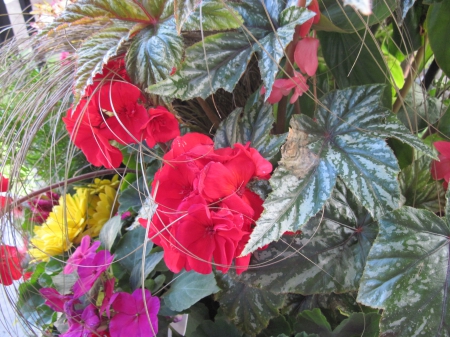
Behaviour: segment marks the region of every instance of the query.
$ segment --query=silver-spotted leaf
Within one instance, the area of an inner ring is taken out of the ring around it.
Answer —
[[[442,212],[445,207],[445,192],[443,188],[442,183],[432,179],[430,165],[431,167],[431,161],[429,157],[422,156],[416,160],[410,165],[402,170],[399,176],[400,187],[402,194],[405,198],[404,206],[427,209],[435,213]]]
[[[259,93],[257,91],[249,101],[250,103],[244,109],[238,108],[231,113],[219,126],[214,138],[214,143],[216,148],[232,146],[236,143],[245,144],[250,141],[250,146],[258,150],[263,157],[270,160],[278,153],[281,146],[286,139],[287,135],[272,135],[271,131],[273,127],[274,119],[271,105],[265,103],[259,97]]]
[[[384,87],[375,85],[349,88],[344,90],[338,90],[325,95],[315,116],[316,122],[304,115],[293,116],[287,141],[282,150],[282,159],[279,166],[274,172],[270,180],[273,191],[264,202],[264,210],[242,254],[247,254],[266,244],[277,240],[287,231],[297,231],[313,216],[320,210],[330,195],[338,174],[361,203],[377,218],[386,212],[399,207],[400,193],[397,178],[399,170],[395,156],[384,140],[366,131],[372,123],[382,123],[389,112],[381,106],[380,100]]]
[[[190,13],[182,27],[182,31],[193,31],[202,29],[204,31],[215,31],[236,29],[242,26],[243,20],[239,13],[231,7],[226,5],[224,1],[218,0],[202,0],[200,6],[198,6],[194,12]]]
[[[279,316],[279,310],[284,303],[285,295],[277,295],[267,290],[254,287],[237,280],[236,275],[233,271],[229,271],[228,274],[217,273],[216,277],[218,284],[222,291],[216,295],[216,299],[219,301],[221,308],[228,319],[242,331],[250,335],[255,335],[268,326],[270,319]]]
[[[370,252],[359,290],[357,302],[376,308],[384,309],[381,325],[381,334],[387,336],[407,337],[416,336],[450,336],[450,328],[448,321],[450,299],[448,295],[450,288],[450,236],[449,219],[442,219],[427,210],[405,207],[388,214],[379,220],[379,234]]]
[[[102,71],[103,66],[113,57],[117,55],[123,43],[129,40],[129,33],[135,24],[136,23],[116,20],[112,20],[110,25],[96,33],[92,34],[90,38],[85,41],[77,51],[78,56],[76,73],[75,76],[75,89],[78,98],[82,95],[86,86],[90,85],[94,76]]]
[[[377,224],[372,219],[368,211],[363,208],[358,201],[342,183],[338,183],[324,209],[311,219],[302,228],[302,233],[294,236],[286,235],[280,240],[261,251],[255,251],[251,263],[259,267],[250,269],[241,275],[239,279],[243,281],[276,293],[319,294],[335,292],[339,293],[357,290],[371,246],[377,234]]]
[[[231,92],[245,70],[252,54],[251,46],[246,35],[242,32],[228,32],[217,34],[207,37],[202,41],[195,44],[186,49],[186,56],[180,70],[174,75],[167,79],[149,87],[148,91],[155,94],[187,100],[196,97],[206,98],[220,88],[226,89],[224,90]]]
[[[143,88],[168,78],[174,68],[179,67],[183,52],[183,39],[176,33],[174,20],[167,20],[162,23],[147,28],[141,31],[134,37],[126,56],[126,64],[127,72],[135,84]]]

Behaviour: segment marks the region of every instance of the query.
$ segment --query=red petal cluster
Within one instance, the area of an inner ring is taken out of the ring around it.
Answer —
[[[203,134],[191,133],[173,140],[171,150],[164,156],[165,164],[156,174],[152,186],[152,194],[159,207],[151,220],[139,219],[143,226],[149,226],[149,237],[154,243],[164,247],[164,258],[168,268],[174,272],[180,272],[183,268],[205,274],[212,273],[212,260],[219,271],[227,272],[234,260],[239,274],[248,268],[250,254],[244,257],[239,257],[253,229],[254,223],[261,213],[263,200],[256,194],[248,189],[247,184],[254,179],[268,179],[272,170],[272,165],[260,155],[258,151],[246,145],[235,144],[234,148],[226,148],[215,150],[211,139]]]
[[[439,141],[434,143],[435,148],[439,151],[440,155],[439,156],[439,161],[433,160],[431,166],[431,172],[433,179],[438,180],[444,179],[445,181],[443,185],[446,190],[450,179],[450,142],[443,141]]]
[[[313,24],[317,24],[320,20],[320,12],[317,0],[313,0],[311,4],[307,8],[316,13],[316,15],[303,24],[296,27],[296,35],[302,38],[298,41],[294,38],[295,45],[294,54],[294,60],[301,72],[294,71],[294,75],[288,79],[278,79],[274,82],[271,93],[268,99],[269,104],[274,104],[280,101],[283,96],[288,96],[293,88],[294,90],[290,100],[290,104],[294,104],[298,97],[303,95],[308,89],[307,80],[302,74],[309,76],[313,76],[316,72],[318,67],[318,60],[317,53],[319,45],[319,40],[312,37],[307,37]],[[264,86],[261,90],[261,94],[265,94],[265,89]]]
[[[120,167],[123,157],[121,151],[111,144],[111,140],[123,145],[141,142],[145,139],[149,146],[153,147],[159,142],[165,142],[174,138],[179,135],[178,121],[166,108],[160,106],[148,110],[141,104],[144,100],[139,89],[131,83],[126,71],[123,59],[109,62],[103,70],[103,74],[96,75],[93,84],[86,89],[86,96],[80,101],[75,110],[69,109],[66,116],[63,120],[74,144],[83,151],[88,161],[95,166],[104,166],[108,168]]]
[[[12,284],[14,280],[18,280],[22,277],[23,271],[22,272],[21,262],[22,256],[18,251],[16,247],[7,245],[0,245],[0,283],[7,286]]]

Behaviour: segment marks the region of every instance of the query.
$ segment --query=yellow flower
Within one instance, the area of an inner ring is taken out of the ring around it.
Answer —
[[[55,206],[44,224],[34,227],[35,236],[30,240],[34,248],[29,250],[30,255],[37,260],[48,261],[51,256],[61,254],[70,248],[75,238],[83,231],[87,224],[89,191],[86,189],[78,188],[75,195],[67,195],[60,198],[59,205]]]
[[[95,207],[94,212],[90,207],[89,214],[89,218],[87,222],[87,229],[79,235],[79,237],[74,241],[78,243],[81,242],[82,237],[86,235],[93,237],[98,236],[104,224],[116,213],[118,208],[118,204],[116,198],[117,189],[107,185],[103,187],[104,192],[94,196],[90,198],[95,199],[95,202],[89,202],[92,207],[95,203]]]
[[[87,185],[87,187],[90,191],[92,195],[96,194],[103,193],[105,192],[105,188],[108,187],[114,188],[116,190],[120,183],[118,175],[114,175],[114,176],[111,180],[107,179],[100,179],[98,178],[94,179],[94,183],[90,184]]]

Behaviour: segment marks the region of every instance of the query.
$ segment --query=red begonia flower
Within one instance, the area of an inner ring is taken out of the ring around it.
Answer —
[[[270,104],[274,104],[279,102],[283,96],[288,96],[294,87],[294,92],[290,100],[291,104],[295,103],[299,96],[303,96],[301,95],[308,90],[308,86],[304,77],[298,72],[294,70],[294,76],[289,79],[279,79],[275,80],[270,96],[267,100]]]
[[[9,179],[5,177],[0,173],[0,192],[7,192],[9,187]]]
[[[112,168],[119,167],[123,158],[121,151],[110,144],[106,136],[107,130],[104,130],[106,126],[104,122],[105,118],[100,114],[98,106],[94,99],[88,100],[81,100],[74,112],[70,108],[63,120],[74,144],[83,151],[88,161],[95,166],[104,166],[107,168]]]
[[[152,297],[149,290],[136,289],[132,294],[121,292],[116,295],[112,304],[115,314],[111,319],[109,329],[111,337],[148,337],[155,336],[158,332],[158,320],[157,316],[160,306],[160,301],[158,297]]]
[[[304,23],[302,25],[296,26],[296,32],[300,37],[304,37],[308,35],[313,24],[318,24],[320,20],[320,12],[319,5],[317,0],[313,0],[309,6],[306,8],[316,13],[316,15],[315,16]]]
[[[144,137],[149,147],[154,147],[158,143],[164,143],[175,138],[180,135],[180,133],[177,120],[167,109],[161,106],[156,107],[158,108],[152,108],[148,110],[150,117],[147,122],[142,125],[140,129],[144,131]]]
[[[317,53],[319,45],[319,40],[315,38],[310,37],[306,37],[297,42],[294,53],[294,58],[295,62],[298,66],[301,72],[309,76],[313,76],[316,72],[318,67],[318,60]]]
[[[243,224],[243,218],[241,214],[233,214],[229,209],[222,209],[216,212],[210,211],[206,205],[194,204],[188,210],[188,215],[180,220],[177,229],[176,235],[180,245],[185,251],[189,252],[187,259],[189,267],[199,273],[208,274],[212,272],[211,260],[214,256],[214,261],[217,265],[217,269],[226,272],[229,268],[235,255],[236,247],[243,235],[241,228]]]
[[[450,142],[443,141],[439,141],[434,143],[435,148],[440,152],[439,161],[433,160],[431,164],[431,172],[433,179],[438,180],[444,179],[445,181],[443,185],[446,190],[450,179]]]
[[[109,83],[113,81],[117,81],[132,82],[128,75],[126,71],[125,62],[123,58],[117,58],[115,59],[109,60],[107,64],[103,66],[102,73],[96,75],[93,79],[93,83],[86,88],[86,96],[91,96],[92,94],[96,94],[98,87]]]
[[[149,121],[149,116],[145,107],[137,103],[142,93],[139,89],[131,83],[123,82],[112,82],[112,83],[102,86],[98,95],[98,102],[99,110],[105,117],[105,135],[107,132],[107,137],[125,145],[142,141],[141,127]]]
[[[0,283],[6,286],[11,285],[14,280],[19,280],[22,276],[23,270],[22,272],[21,261],[22,258],[16,247],[7,245],[0,245]]]

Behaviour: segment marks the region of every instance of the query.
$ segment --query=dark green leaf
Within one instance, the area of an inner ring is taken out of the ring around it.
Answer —
[[[192,337],[212,337],[210,336],[219,337],[241,337],[242,333],[236,328],[236,326],[229,323],[223,319],[216,319],[215,322],[208,320],[204,321],[198,326],[196,330],[192,335]]]
[[[435,3],[429,8],[427,16],[427,21],[428,35],[431,48],[433,50],[436,61],[444,73],[448,76],[450,76],[450,64],[449,60],[450,50],[450,46],[448,42],[448,33],[450,30],[450,20],[447,19],[450,17],[450,1],[443,1],[438,3]]]
[[[435,213],[443,211],[445,204],[445,192],[441,183],[432,179],[431,172],[431,160],[428,158],[423,156],[416,160],[409,166],[402,170],[399,176],[399,179],[401,191],[405,199],[404,205],[419,208],[427,209]]]
[[[376,313],[371,313],[367,314],[361,313],[354,313],[348,318],[341,322],[341,324],[332,331],[330,326],[325,317],[321,312],[320,309],[315,309],[311,311],[304,311],[297,317],[297,321],[294,325],[294,330],[301,331],[308,333],[315,333],[321,337],[378,337],[380,315]]]
[[[292,333],[292,328],[289,323],[284,316],[280,315],[281,316],[276,317],[271,320],[270,321],[268,327],[256,336],[258,337],[270,337],[285,333],[289,335]]]
[[[423,29],[422,15],[426,14],[426,7],[420,4],[410,8],[408,6],[412,6],[415,0],[406,0],[402,3],[408,3],[407,6],[403,6],[402,17],[393,23],[393,27],[392,42],[394,43],[391,48],[399,50],[405,55],[407,55],[419,49],[422,45],[423,39],[421,30]]]
[[[318,214],[302,227],[302,237],[285,235],[280,241],[273,243],[263,251],[255,251],[251,263],[259,267],[250,269],[241,275],[239,279],[254,286],[260,287],[277,294],[284,293],[314,294],[335,292],[340,293],[358,289],[359,284],[370,248],[377,234],[377,225],[372,219],[368,211],[363,208],[357,200],[345,187],[342,183],[338,183],[330,199],[325,206],[325,211]]]
[[[200,30],[200,18],[203,31],[215,31],[236,29],[242,26],[243,20],[239,13],[231,7],[226,5],[222,0],[203,0],[200,7],[199,5],[195,11],[196,12],[191,12],[186,19],[182,27],[183,31],[189,31]],[[201,11],[201,17],[200,14],[200,9]]]
[[[198,303],[192,306],[189,310],[188,314],[188,318],[185,335],[187,337],[191,337],[198,336],[194,333],[200,325],[200,324],[206,320],[209,320],[209,311],[207,307],[202,303],[198,302]]]
[[[270,180],[273,190],[264,203],[265,210],[258,221],[242,254],[244,255],[280,238],[287,231],[296,231],[319,211],[330,195],[338,174],[347,186],[368,210],[377,218],[386,211],[397,208],[400,195],[397,178],[399,169],[392,151],[387,146],[383,136],[379,138],[365,131],[373,124],[382,124],[389,112],[379,104],[383,86],[362,86],[344,90],[331,92],[323,98],[316,116],[317,122],[304,115],[294,115],[291,120],[291,127],[286,144],[282,147],[282,159],[279,166],[274,172]]]
[[[149,274],[153,271],[156,265],[162,260],[164,253],[162,252],[157,252],[149,255],[145,257],[145,261],[141,261],[139,264],[135,265],[131,273],[130,280],[130,285],[133,291],[138,288],[142,285],[142,280],[145,280]]]
[[[175,276],[175,281],[171,285],[170,290],[164,294],[163,298],[167,307],[176,312],[180,312],[189,308],[201,299],[207,296],[215,293],[220,290],[217,286],[213,273],[205,275],[192,271],[190,272],[183,272],[180,274]]]
[[[135,84],[144,88],[168,78],[173,68],[178,68],[181,61],[183,50],[183,38],[177,34],[175,27],[175,21],[172,19],[145,29],[138,33],[131,44],[126,57],[126,64],[127,72]]]
[[[277,295],[264,289],[256,288],[236,280],[236,275],[232,270],[227,274],[217,273],[216,276],[219,286],[222,290],[216,297],[219,302],[223,311],[230,321],[242,331],[251,335],[255,335],[268,326],[269,320],[279,315],[279,309],[283,304],[285,299],[285,295]]]
[[[381,334],[402,337],[419,336],[450,336],[450,330],[447,322],[449,301],[448,292],[450,288],[450,254],[450,238],[449,220],[440,218],[427,210],[405,207],[388,214],[379,220],[380,232],[370,252],[359,290],[358,301],[371,307],[384,309],[381,325]]]
[[[445,136],[450,138],[450,107],[448,107],[442,117],[439,121],[438,128],[439,132],[441,133]]]
[[[122,223],[120,215],[117,215],[108,220],[104,225],[101,230],[99,236],[99,238],[102,244],[106,249],[110,251],[117,237],[120,233],[122,227]]]
[[[319,32],[318,35],[322,48],[323,55],[326,63],[330,69],[340,89],[358,85],[374,84],[379,83],[389,83],[389,73],[382,55],[378,49],[370,34],[365,34],[361,32],[350,34],[345,34],[329,32]],[[388,87],[385,92],[386,98],[386,103],[391,100],[391,91]]]
[[[404,19],[406,16],[409,10],[413,7],[414,3],[417,0],[401,0],[400,3],[400,8],[402,13],[401,14],[402,19]]]
[[[132,272],[132,271],[136,265],[142,263],[143,253],[143,245],[146,240],[145,255],[145,259],[150,255],[153,244],[146,236],[146,230],[142,227],[139,226],[131,231],[127,232],[120,240],[116,249],[114,253],[116,262],[118,261],[122,267],[124,267],[128,272]]]
[[[255,104],[248,104],[244,109],[238,108],[231,113],[220,125],[215,135],[214,142],[216,148],[232,146],[236,143],[245,144],[250,141],[252,147],[256,148],[263,157],[269,160],[273,159],[286,139],[287,135],[271,135],[274,119],[272,111],[272,106],[263,102],[259,97],[259,91],[248,101]],[[256,103],[254,101],[256,94]]]
[[[121,215],[122,214],[127,211],[132,210],[137,213],[142,207],[145,201],[146,196],[145,192],[145,188],[146,180],[140,177],[120,193],[118,200],[120,205],[118,211]]]
[[[429,96],[419,84],[415,83],[412,89],[406,96],[404,102],[406,109],[402,106],[398,113],[398,117],[409,130],[416,133],[422,130],[438,121],[445,111],[442,108],[442,104],[438,99]]]
[[[350,33],[364,29],[368,26],[371,26],[384,21],[387,17],[391,16],[397,6],[397,0],[374,0],[370,1],[366,0],[362,0],[348,1],[343,3],[356,2],[360,2],[371,3],[373,13],[368,16],[363,16],[350,6],[343,6],[341,1],[334,0],[319,0],[319,4],[321,13],[321,21],[317,27],[318,30],[324,29],[334,31],[338,31]]]
[[[52,258],[46,263],[45,268],[45,273],[49,275],[54,275],[60,273],[63,269],[63,264],[61,261],[61,256],[54,258]]]

